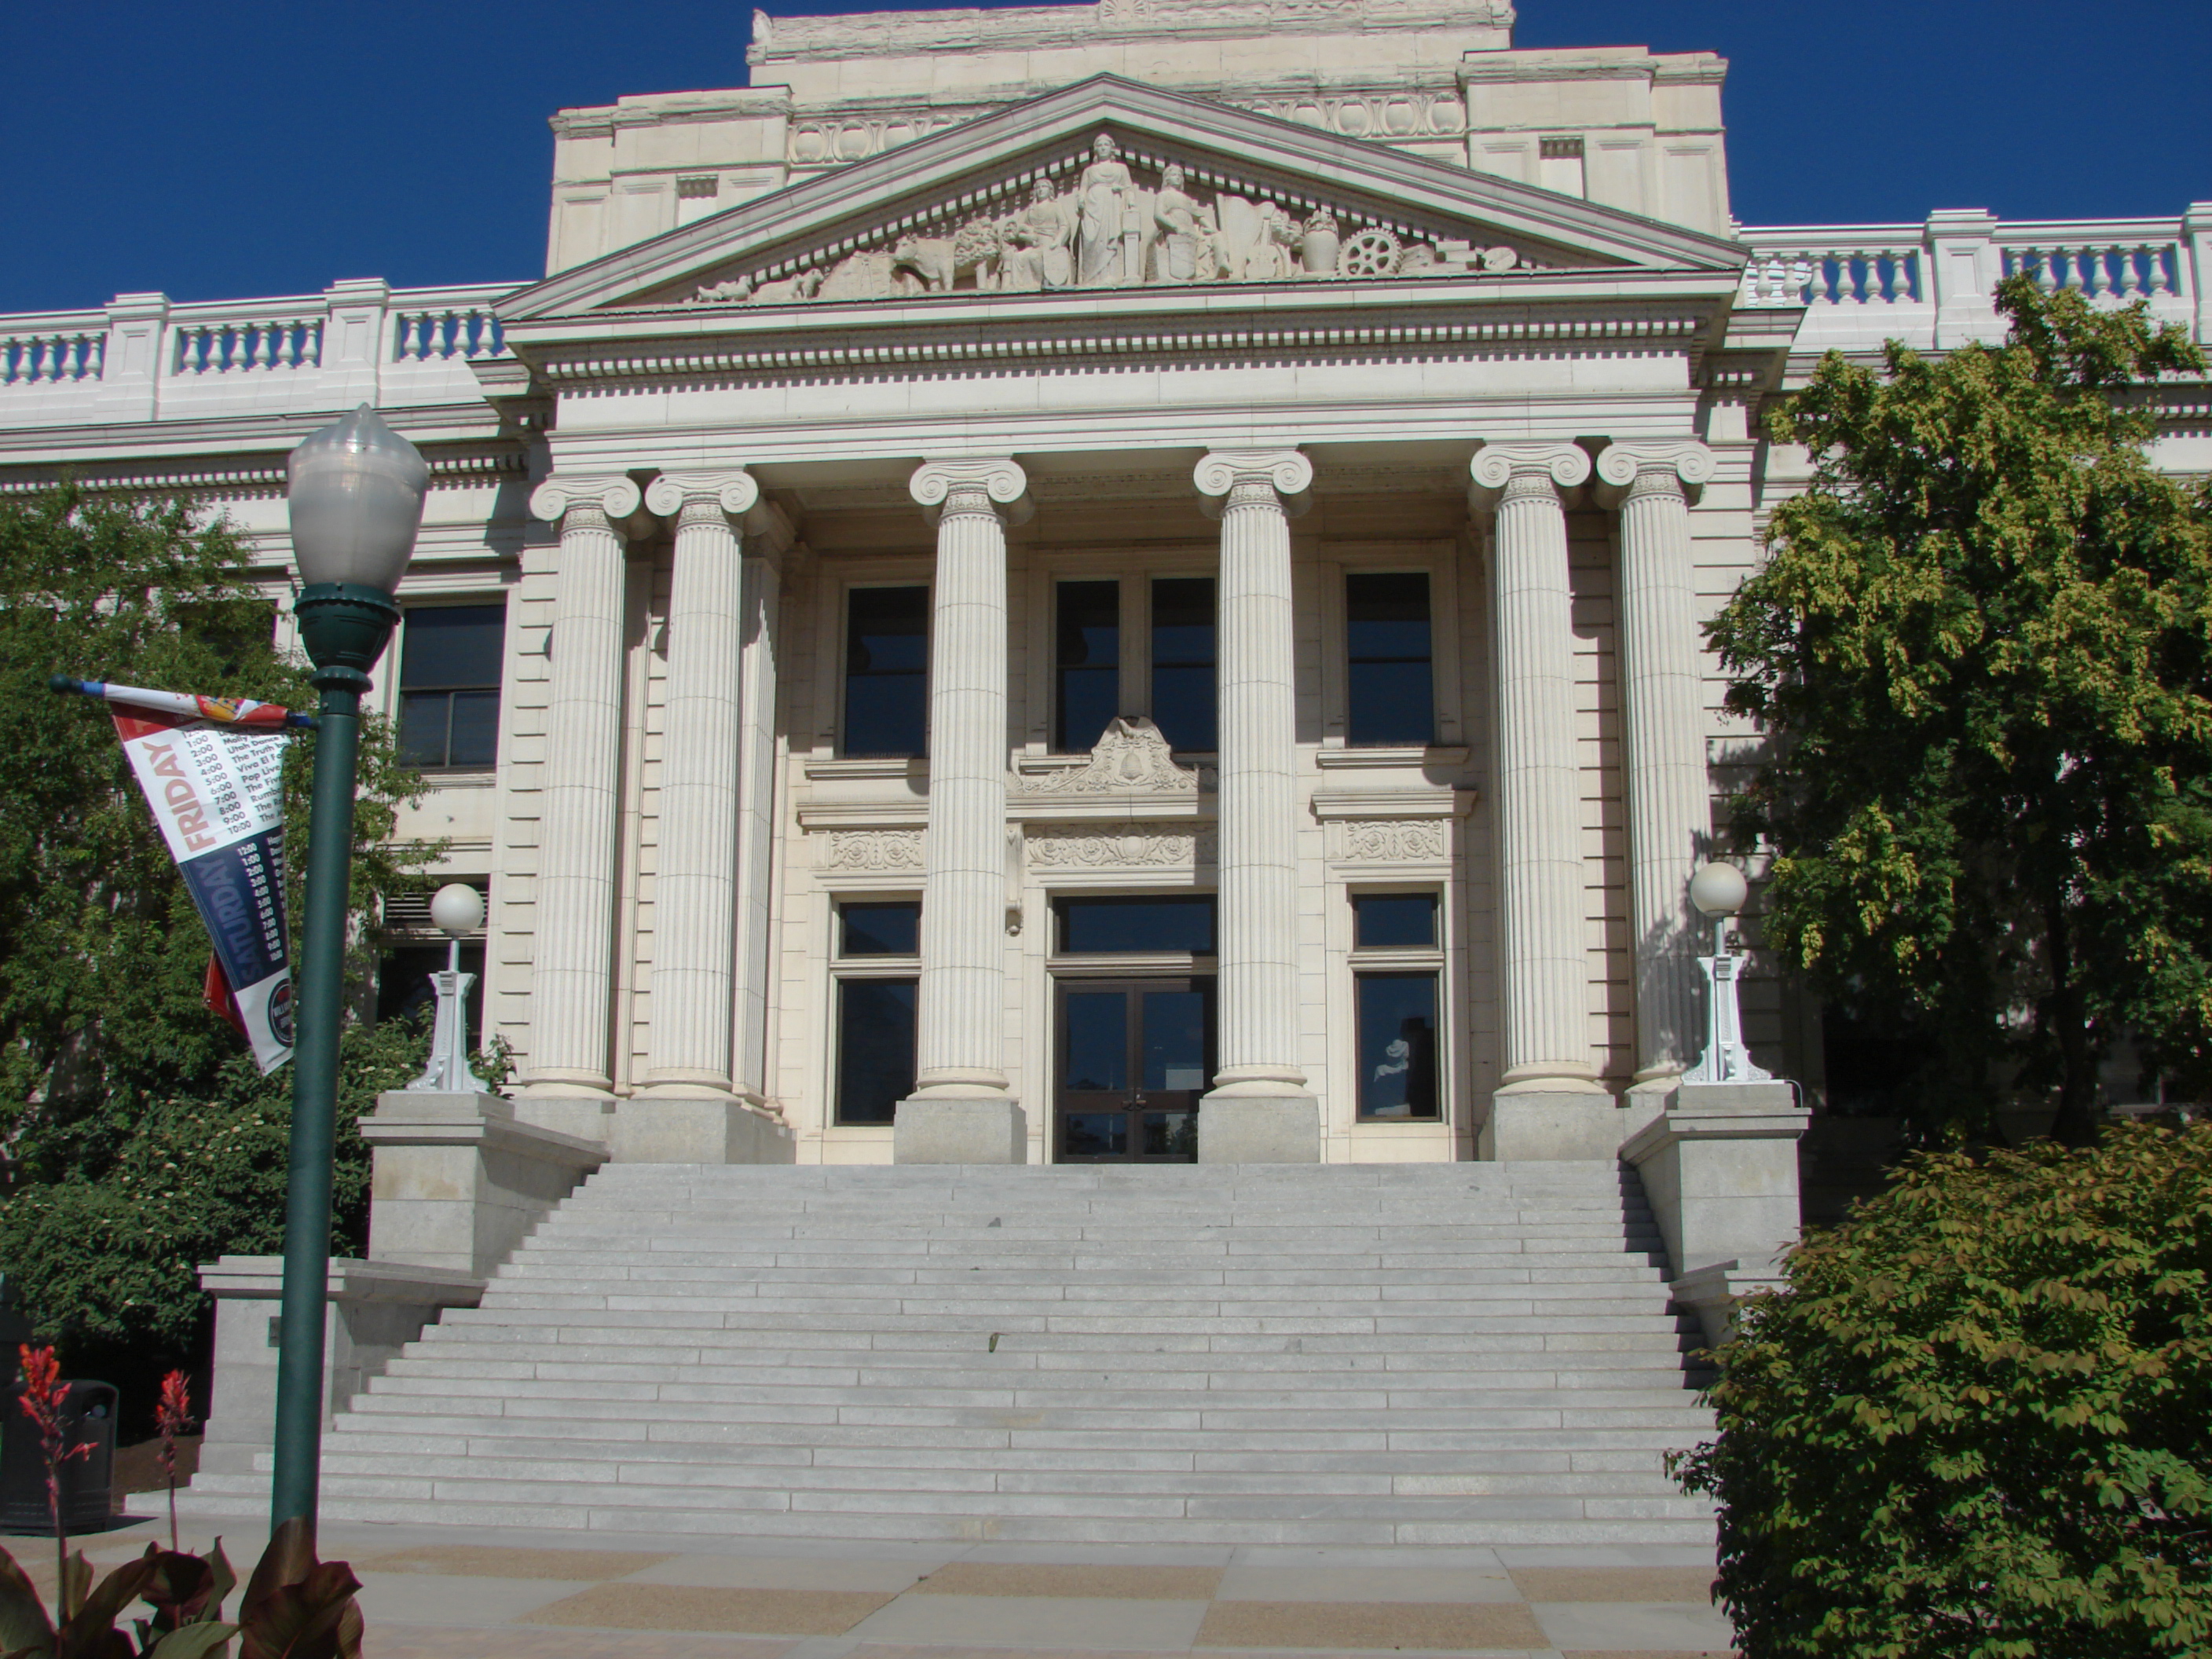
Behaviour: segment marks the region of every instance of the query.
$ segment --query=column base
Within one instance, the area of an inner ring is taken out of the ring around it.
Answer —
[[[1271,1096],[1214,1093],[1200,1097],[1198,1124],[1198,1161],[1201,1164],[1316,1164],[1322,1161],[1319,1102],[1312,1096],[1302,1093]]]
[[[1612,1159],[1618,1158],[1626,1125],[1613,1097],[1601,1090],[1502,1090],[1492,1096],[1489,1117],[1480,1128],[1478,1157],[1489,1161]]]
[[[895,1110],[892,1162],[900,1164],[1024,1164],[1027,1160],[1026,1115],[1017,1102],[1006,1097],[915,1096],[901,1101]]]
[[[650,1089],[616,1104],[609,1133],[610,1158],[616,1163],[730,1164],[789,1164],[795,1160],[795,1142],[789,1128],[748,1108],[732,1094],[680,1085],[665,1090]]]
[[[616,1098],[611,1089],[591,1085],[556,1079],[526,1084],[512,1097],[517,1118],[560,1133],[604,1143],[607,1140]]]

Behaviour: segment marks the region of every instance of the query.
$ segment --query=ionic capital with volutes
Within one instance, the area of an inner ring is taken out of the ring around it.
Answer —
[[[741,518],[760,501],[757,483],[742,469],[707,472],[661,474],[646,489],[645,504],[659,517],[681,519],[685,513],[718,512],[733,520]]]
[[[1205,499],[1200,505],[1209,517],[1218,519],[1227,507],[1243,505],[1276,506],[1291,516],[1300,515],[1310,507],[1313,469],[1310,460],[1296,448],[1267,450],[1214,449],[1200,460],[1194,470],[1194,483]]]
[[[1028,495],[1025,471],[1010,458],[963,458],[926,461],[913,473],[908,488],[933,526],[945,516],[986,515],[1012,524],[1025,523],[1034,514],[1034,504]]]
[[[1588,481],[1592,471],[1589,454],[1577,444],[1564,442],[1517,442],[1485,445],[1470,462],[1469,506],[1477,512],[1491,512],[1507,500],[1524,495],[1544,495],[1559,501]]]
[[[643,502],[636,483],[621,476],[589,477],[556,473],[538,484],[529,499],[532,516],[551,522],[579,526],[594,513],[603,514],[610,527],[627,526]]]
[[[1601,452],[1595,465],[1598,483],[1595,493],[1599,504],[1611,509],[1620,506],[1633,495],[1662,493],[1681,495],[1692,501],[1716,474],[1716,459],[1706,445],[1692,441],[1614,443]]]

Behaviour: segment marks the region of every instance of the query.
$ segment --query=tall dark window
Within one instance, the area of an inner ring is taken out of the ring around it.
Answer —
[[[911,900],[855,901],[839,906],[836,946],[840,977],[836,980],[837,1055],[836,1116],[840,1124],[884,1124],[892,1122],[896,1103],[913,1092],[916,1074],[916,1013],[918,976],[912,972],[883,972],[918,953],[920,904]]]
[[[1432,971],[1401,973],[1368,973],[1357,975],[1359,1076],[1358,1111],[1362,1119],[1433,1119],[1437,1114],[1437,975]]]
[[[1212,578],[1161,578],[1152,582],[1152,718],[1174,750],[1207,753],[1217,750],[1216,611],[1215,584]]]
[[[1090,751],[1120,708],[1120,583],[1116,580],[1090,580],[1058,583],[1056,596],[1055,692],[1054,749],[1061,754]]]
[[[1427,745],[1434,739],[1434,704],[1429,576],[1425,573],[1352,574],[1346,577],[1347,740],[1352,745]]]
[[[495,764],[506,607],[501,604],[413,608],[405,613],[400,671],[399,751],[404,763],[420,768],[486,768]]]
[[[848,592],[842,753],[854,757],[919,757],[926,752],[929,590],[923,586],[854,588]]]

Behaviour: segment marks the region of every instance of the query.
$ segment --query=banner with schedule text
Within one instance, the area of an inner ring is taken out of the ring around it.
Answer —
[[[209,1003],[244,1034],[263,1073],[271,1072],[291,1057],[295,1036],[294,1000],[285,919],[281,776],[288,727],[312,723],[280,706],[85,682],[73,688],[106,700],[126,754],[215,946],[208,987]]]

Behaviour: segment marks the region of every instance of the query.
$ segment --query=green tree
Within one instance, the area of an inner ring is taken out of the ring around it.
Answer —
[[[0,505],[0,1271],[73,1368],[155,1368],[185,1354],[204,1309],[191,1268],[222,1251],[266,1251],[281,1233],[290,1071],[260,1077],[234,1032],[201,1002],[210,944],[100,706],[47,690],[52,672],[171,690],[227,692],[313,708],[306,667],[274,649],[272,605],[248,582],[246,550],[228,530],[180,501],[130,504],[64,489]],[[375,895],[419,884],[427,848],[392,848],[397,808],[422,786],[396,763],[387,734],[372,726],[364,743],[352,904],[363,922],[354,970],[368,971]],[[365,1218],[366,1152],[350,1134],[350,1117],[421,1058],[419,1033],[360,1029],[344,1038],[339,1220],[335,1244],[357,1253]],[[284,776],[291,916],[298,917],[313,737],[305,732],[290,743]]]
[[[2122,1029],[2147,1042],[2157,1065],[2197,1092],[2212,1084],[2212,497],[2154,471],[2145,451],[2156,422],[2150,390],[2162,375],[2205,373],[2205,358],[2177,328],[2152,329],[2141,306],[2113,312],[2016,276],[1999,290],[2010,339],[1930,360],[1892,343],[1880,374],[1832,354],[1770,423],[1775,441],[1804,445],[1815,461],[1811,487],[1773,514],[1768,560],[1710,626],[1732,681],[1728,704],[1771,734],[1771,758],[1736,809],[1735,830],[1775,848],[1765,939],[1854,1018],[1901,1036],[1928,1058],[1913,1083],[1912,1113],[1923,1124],[1985,1115],[2006,1088],[2058,1103],[2058,1135],[2075,1145],[2095,1134],[2098,1067]]]
[[[1679,1478],[1720,1503],[1720,1597],[1732,1615],[1745,1659],[2099,1659],[2212,1652],[2212,1125],[2177,1132],[2119,1125],[2095,1148],[2067,1150],[2048,1140],[1979,1163],[1958,1153],[1911,1155],[1891,1189],[1792,1254],[1784,1292],[1748,1303],[1735,1340],[1715,1352],[1717,1438],[1676,1462]]]

